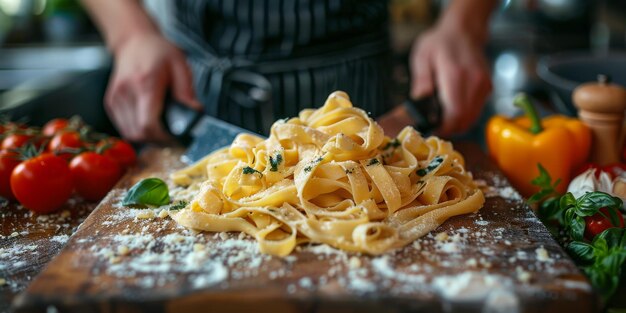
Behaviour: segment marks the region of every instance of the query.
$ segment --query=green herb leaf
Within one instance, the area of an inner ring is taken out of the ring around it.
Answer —
[[[278,153],[275,158],[271,156],[269,156],[269,160],[271,168],[270,167],[270,171],[274,172],[278,171],[278,166],[282,163],[283,159],[282,154]]]
[[[375,165],[380,163],[378,159],[374,158],[372,158],[367,165],[368,166],[370,166]]]
[[[382,150],[386,150],[390,148],[395,148],[401,145],[400,141],[396,138],[390,140],[383,148]]]
[[[169,209],[170,210],[179,210],[185,208],[188,204],[188,202],[182,200],[172,204]]]
[[[579,241],[571,241],[567,247],[567,251],[576,259],[584,263],[593,263],[594,259],[594,248],[591,244]]]
[[[543,201],[540,205],[538,210],[538,214],[541,219],[546,221],[555,220],[559,221],[561,224],[563,220],[563,212],[559,205],[560,197],[552,197]]]
[[[605,240],[608,249],[610,249],[618,247],[622,247],[626,249],[623,242],[626,237],[626,231],[622,228],[618,228],[614,227],[605,230],[594,238],[594,240],[600,240],[595,238],[601,238]]]
[[[418,169],[416,173],[420,176],[424,176],[431,172],[440,166],[444,159],[440,156],[437,156],[431,160],[427,167],[422,169]]]
[[[127,206],[144,206],[148,205],[159,206],[168,204],[170,202],[168,185],[164,181],[158,178],[148,178],[140,181],[130,189],[123,200],[122,205]]]
[[[547,198],[553,196],[550,198],[557,198],[561,196],[556,192],[557,185],[561,182],[559,178],[553,184],[550,176],[546,169],[542,165],[538,163],[539,176],[532,180],[531,183],[536,186],[540,188],[539,192],[531,196],[528,201],[531,204],[538,203]]]
[[[589,192],[579,198],[576,202],[576,211],[577,215],[582,216],[591,216],[597,213],[600,209],[605,207],[617,210],[622,206],[622,200],[618,198],[603,192]],[[613,225],[619,225],[619,222],[618,222]],[[616,221],[618,216],[615,216]]]
[[[612,295],[615,291],[619,283],[619,277],[614,275],[610,272],[600,263],[597,263],[590,267],[584,268],[585,273],[586,273],[595,289],[606,299]]]
[[[263,174],[263,173],[249,166],[247,166],[243,168],[242,171],[243,174],[251,174],[258,173],[262,178]]]
[[[602,260],[602,265],[611,273],[618,274],[621,270],[622,265],[626,259],[626,250],[619,250],[613,251]]]
[[[538,164],[539,176],[532,180],[531,183],[532,184],[541,188],[542,189],[551,189],[552,185],[551,182],[551,178],[549,174],[545,168],[539,163]]]
[[[583,238],[585,227],[585,222],[583,218],[579,216],[574,217],[570,222],[570,233],[571,237],[575,240],[583,240]]]
[[[565,210],[576,206],[576,199],[573,195],[573,194],[568,192],[565,195],[561,197],[559,206],[560,204],[561,209]]]
[[[598,259],[606,257],[609,253],[608,243],[604,237],[602,237],[596,236],[592,242],[592,244],[594,247],[594,254]]]

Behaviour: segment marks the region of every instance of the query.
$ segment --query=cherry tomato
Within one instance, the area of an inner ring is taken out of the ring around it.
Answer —
[[[5,150],[14,150],[19,148],[23,146],[33,139],[34,137],[33,135],[27,134],[22,134],[16,133],[14,134],[8,135],[2,142],[1,146],[0,144],[0,149]]]
[[[72,131],[65,131],[55,135],[51,140],[48,146],[49,151],[57,154],[67,160],[71,159],[75,155],[68,152],[63,152],[61,151],[73,150],[77,150],[83,147],[84,145],[78,132]]]
[[[120,164],[123,169],[125,169],[135,164],[137,156],[132,146],[127,142],[123,140],[115,138],[109,138],[99,142],[97,147],[101,149],[106,148],[103,153],[103,155],[108,156],[115,160]]]
[[[21,163],[18,153],[13,151],[5,150],[0,150],[0,196],[5,198],[11,200],[15,199],[10,184],[10,180],[11,174],[14,168]]]
[[[70,169],[77,193],[87,200],[94,201],[101,200],[112,188],[122,175],[122,171],[120,165],[110,157],[92,152],[84,152],[75,157],[70,163]]]
[[[56,210],[68,200],[72,193],[73,187],[71,173],[66,160],[58,156],[49,153],[45,153],[41,155],[25,161],[21,163],[13,170],[10,180],[11,188],[16,199],[25,207],[34,212],[43,214],[52,212]]]
[[[60,132],[68,127],[69,123],[70,122],[66,119],[62,118],[58,118],[51,120],[44,125],[42,132],[44,136],[46,136],[51,137]]]
[[[599,212],[591,216],[584,217],[585,223],[586,224],[585,231],[585,238],[592,241],[594,237],[609,228],[615,227],[624,228],[624,220],[620,211],[616,212],[619,220],[619,225],[613,225],[608,217],[610,217],[610,213],[609,208],[601,208]],[[602,212],[605,216],[599,213]]]

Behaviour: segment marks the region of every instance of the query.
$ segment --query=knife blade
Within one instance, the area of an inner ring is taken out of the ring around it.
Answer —
[[[166,127],[170,133],[182,143],[188,147],[182,158],[183,162],[190,164],[197,161],[211,152],[230,144],[239,133],[251,133],[250,131],[223,121],[205,114],[202,112],[193,110],[174,100],[168,99],[165,106],[163,117]]]

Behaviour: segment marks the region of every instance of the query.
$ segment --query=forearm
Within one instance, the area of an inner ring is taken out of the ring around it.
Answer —
[[[121,44],[126,41],[127,38],[136,34],[142,34],[159,32],[151,19],[146,12],[139,1],[135,0],[81,0],[84,6],[92,17],[103,35],[108,46],[112,51],[116,51]]]
[[[439,21],[439,26],[444,27],[451,27],[457,29],[461,29],[472,35],[477,42],[484,43],[487,39],[489,20],[491,14],[497,6],[500,0],[454,0],[449,5]]]

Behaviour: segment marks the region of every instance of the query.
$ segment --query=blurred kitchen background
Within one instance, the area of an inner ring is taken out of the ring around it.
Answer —
[[[543,112],[574,114],[569,98],[569,92],[580,82],[593,80],[598,73],[609,74],[616,83],[626,84],[626,0],[504,0],[492,19],[490,40],[486,51],[492,66],[494,89],[482,119],[494,113],[517,114],[511,100],[517,91],[527,91],[544,104]],[[101,105],[112,61],[95,27],[77,1],[69,0],[0,0],[0,112],[12,114],[13,118],[27,117],[35,126],[55,117],[78,114],[100,131],[114,131]],[[392,42],[396,63],[394,71],[394,93],[399,104],[406,96],[409,78],[407,72],[407,58],[413,39],[436,21],[437,17],[448,1],[418,0],[390,0],[390,11]],[[480,122],[472,133],[472,138],[482,138]]]

